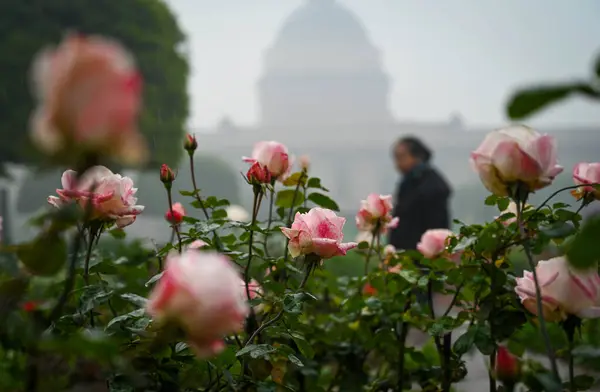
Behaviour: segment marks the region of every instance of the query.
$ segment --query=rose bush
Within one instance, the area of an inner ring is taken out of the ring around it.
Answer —
[[[592,219],[582,224],[579,213],[591,200],[580,196],[573,207],[547,199],[538,205],[527,206],[528,194],[550,184],[559,171],[553,139],[520,125],[491,133],[472,157],[473,165],[492,194],[484,202],[497,207],[500,218],[472,225],[458,223],[455,231],[435,230],[425,233],[418,249],[395,249],[383,240],[384,231],[393,221],[389,197],[371,194],[356,215],[367,242],[343,242],[344,218],[335,214],[340,210],[305,158],[294,173],[287,147],[275,142],[258,142],[251,159],[252,212],[200,191],[193,169],[185,179],[164,165],[156,176],[167,192],[165,229],[172,233],[171,241],[161,244],[126,240],[126,230],[140,212],[132,181],[94,163],[99,158],[119,156],[121,145],[105,141],[130,122],[120,122],[120,111],[103,100],[117,93],[116,102],[131,103],[130,91],[114,92],[113,56],[96,55],[97,46],[83,48],[94,56],[82,59],[76,49],[97,42],[80,39],[69,43],[77,74],[53,70],[45,83],[69,97],[89,85],[80,104],[93,114],[82,153],[69,156],[76,171],[69,170],[61,177],[62,187],[48,201],[54,206],[32,221],[39,228],[36,236],[26,243],[0,247],[0,391],[106,390],[111,391],[399,391],[417,388],[427,391],[460,391],[469,371],[465,355],[476,350],[486,358],[489,391],[510,391],[520,387],[528,391],[596,390],[593,373],[575,368],[575,363],[600,365],[600,341],[580,336],[597,337],[591,317],[598,316],[600,220]],[[598,190],[593,164],[578,164],[571,189],[595,195]],[[60,138],[79,140],[79,114],[61,107]],[[532,336],[539,337],[548,361],[541,363],[527,354]],[[349,261],[364,263],[365,271],[349,276],[331,273]],[[512,254],[520,253],[530,266],[523,277],[514,276]],[[190,203],[172,203],[173,181],[191,185],[181,193]],[[193,168],[197,140],[191,134],[182,142]],[[429,340],[420,345],[408,337],[410,329],[422,332]],[[536,263],[550,247],[560,253],[559,257]],[[102,246],[104,238],[114,236],[113,247]],[[131,71],[130,62],[123,62],[124,71]],[[103,141],[93,150],[91,141]]]

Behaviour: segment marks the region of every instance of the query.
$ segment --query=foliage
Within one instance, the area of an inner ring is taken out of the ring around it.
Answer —
[[[34,0],[25,2],[18,0],[5,0],[0,3],[0,14],[4,16],[0,30],[0,46],[7,55],[0,60],[0,116],[3,120],[0,126],[0,162],[27,163],[37,159],[26,132],[33,104],[30,92],[29,70],[33,56],[45,46],[56,44],[62,37],[65,31],[75,30],[81,33],[100,34],[117,39],[133,52],[145,82],[143,101],[145,109],[142,114],[140,127],[150,142],[152,160],[151,165],[155,167],[165,162],[176,163],[181,155],[180,147],[184,134],[184,127],[188,112],[187,80],[189,71],[187,61],[181,51],[185,38],[171,12],[162,0],[133,0],[123,1],[101,0],[56,1]]]
[[[509,118],[516,120],[521,120],[527,118],[537,112],[550,106],[573,96],[581,96],[589,99],[596,100],[600,100],[600,91],[598,88],[598,80],[600,77],[600,54],[595,60],[591,79],[588,81],[580,80],[558,83],[546,84],[542,84],[522,89],[512,95],[507,106],[507,111]]]
[[[425,390],[447,390],[466,376],[465,355],[475,349],[487,357],[493,366],[498,345],[503,342],[519,357],[529,348],[547,349],[540,338],[539,321],[526,311],[516,297],[513,260],[538,254],[550,247],[558,248],[579,243],[577,249],[597,250],[598,227],[594,220],[570,241],[581,225],[579,215],[562,203],[545,200],[519,218],[528,236],[522,237],[518,223],[503,223],[515,214],[503,213],[510,200],[490,195],[484,203],[496,209],[500,217],[481,224],[457,224],[457,236],[450,241],[447,252],[462,255],[459,263],[440,258],[428,260],[415,251],[384,253],[376,238],[347,255],[327,260],[323,268],[305,271],[302,261],[290,259],[278,228],[289,225],[294,213],[316,206],[338,209],[319,179],[298,171],[282,184],[253,189],[265,196],[259,208],[268,211],[265,221],[246,223],[229,221],[224,211],[229,202],[189,188],[179,193],[199,213],[189,213],[176,231],[184,246],[199,238],[243,267],[249,264],[249,277],[260,282],[264,293],[251,301],[254,310],[241,334],[229,336],[224,352],[205,360],[196,359],[180,329],[155,323],[145,312],[146,298],[160,277],[166,253],[176,251],[179,240],[155,246],[126,240],[124,230],[105,227],[99,246],[83,247],[87,233],[76,227],[82,217],[69,209],[48,212],[36,221],[44,230],[33,242],[6,249],[2,255],[0,287],[0,314],[6,321],[0,325],[0,389],[10,391],[54,391],[81,386],[83,382],[109,384],[109,391],[215,391],[223,389],[246,391],[400,390],[418,384]],[[526,360],[521,380],[530,391],[559,391],[562,387],[546,368],[532,360]],[[600,367],[596,322],[583,322],[584,338],[578,338],[573,353],[577,362]],[[568,344],[561,324],[548,323],[554,352],[560,357],[568,357]],[[430,341],[419,348],[406,340],[409,327],[428,333]],[[190,183],[191,171],[180,170],[174,184],[179,189]],[[580,375],[572,381],[585,390],[591,388],[593,377]],[[571,254],[576,265],[589,266],[591,254]],[[445,297],[443,309],[434,314],[432,298]],[[367,276],[362,271],[367,260],[375,261]],[[198,164],[199,177],[208,167]],[[10,254],[16,250],[20,263]],[[306,287],[299,282],[308,275]],[[490,384],[496,388],[492,372]]]

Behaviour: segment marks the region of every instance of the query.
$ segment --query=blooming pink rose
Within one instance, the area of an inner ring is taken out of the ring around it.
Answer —
[[[280,143],[273,141],[264,141],[256,144],[253,150],[251,157],[245,157],[242,159],[246,162],[253,164],[257,162],[268,169],[272,178],[278,179],[282,179],[288,175],[291,168],[291,160],[289,156],[287,147]]]
[[[175,224],[179,224],[182,222],[185,215],[185,210],[182,204],[178,202],[173,204],[171,208],[165,213],[165,219],[170,223]]]
[[[147,153],[144,139],[137,129],[137,115],[140,108],[140,99],[142,82],[131,55],[118,43],[99,37],[92,36],[68,35],[58,47],[45,49],[35,58],[32,72],[36,96],[39,104],[32,120],[33,139],[42,150],[53,155],[70,156],[75,152],[85,151],[106,154],[131,164],[142,162]]]
[[[398,224],[398,218],[391,215],[392,209],[392,195],[380,195],[373,193],[361,202],[361,207],[356,217],[356,223],[359,230],[372,232],[377,228],[381,233],[385,233],[389,228],[395,228]]]
[[[516,125],[495,131],[487,135],[482,144],[471,155],[471,164],[478,173],[485,187],[491,192],[499,196],[510,196],[510,186],[517,182],[525,184],[530,192],[543,188],[550,184],[553,180],[563,169],[557,162],[556,144],[554,138],[548,135],[543,135],[528,127],[520,125]]]
[[[432,259],[441,256],[446,250],[447,244],[450,237],[454,236],[453,232],[449,230],[445,229],[432,229],[426,231],[422,236],[420,241],[417,245],[417,250],[423,254],[426,258]]]
[[[262,165],[258,162],[254,162],[249,169],[246,175],[248,181],[252,184],[267,184],[271,182],[271,174],[266,166]]]
[[[586,163],[582,162],[574,166],[573,173],[573,178],[576,185],[583,185],[583,186],[572,192],[576,197],[581,198],[587,193],[592,194],[595,199],[600,199],[600,189],[595,188],[592,186],[585,186],[585,185],[596,184],[600,184],[600,163]]]
[[[236,333],[243,329],[243,322],[249,311],[245,298],[240,295],[240,277],[228,258],[220,254],[211,252],[200,252],[196,250],[186,250],[182,254],[170,253],[167,258],[165,271],[150,296],[147,306],[148,313],[157,321],[166,319],[176,321],[187,332],[190,345],[199,357],[208,357],[223,350],[225,346],[222,337],[228,334]]]
[[[61,180],[63,189],[56,190],[59,197],[49,196],[47,200],[53,206],[60,207],[73,201],[77,203],[86,210],[88,203],[92,202],[91,220],[114,222],[119,227],[126,227],[135,221],[137,215],[143,211],[144,207],[136,204],[137,200],[135,196],[137,189],[133,187],[133,181],[129,178],[114,173],[104,166],[94,166],[82,174],[81,178],[77,179],[77,173],[72,170],[68,170],[63,173]]]
[[[345,223],[346,219],[342,217],[338,217],[333,211],[321,208],[313,208],[306,213],[296,213],[294,221],[291,228],[282,227],[281,229],[284,235],[290,240],[288,248],[292,257],[297,257],[300,255],[317,254],[321,259],[327,259],[336,256],[345,255],[348,250],[357,246],[358,244],[353,242],[347,243],[342,243],[343,238],[343,234],[342,230]]]
[[[200,240],[196,240],[189,244],[188,249],[198,249],[207,246],[207,243],[204,241]]]
[[[539,261],[536,270],[541,291],[544,319],[551,321],[558,321],[566,318],[567,313],[584,318],[600,318],[600,278],[596,267],[587,271],[572,270],[565,257],[557,257],[544,261]],[[519,296],[525,308],[533,314],[537,315],[536,294],[533,273],[525,270],[523,278],[516,278],[516,284],[515,291]]]

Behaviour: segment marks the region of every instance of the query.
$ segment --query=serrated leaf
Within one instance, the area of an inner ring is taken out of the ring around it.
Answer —
[[[147,299],[136,294],[130,293],[125,293],[120,295],[120,297],[127,301],[132,303],[140,307],[145,308],[147,301]]]
[[[164,272],[164,271],[155,275],[149,280],[145,284],[146,288],[147,287],[151,285],[157,281],[163,276]]]
[[[141,317],[145,314],[145,310],[143,309],[138,309],[133,311],[126,314],[120,315],[114,318],[108,322],[105,329],[109,329],[112,326],[118,323],[132,319]]]
[[[289,353],[288,358],[290,361],[292,363],[297,366],[301,367],[305,366],[304,365],[299,358],[298,358],[294,355]]]
[[[239,357],[248,354],[254,359],[263,357],[270,353],[277,351],[274,347],[268,344],[262,344],[254,345],[256,344],[251,344],[239,350],[236,354],[236,357]]]
[[[307,183],[307,188],[315,188],[320,189],[324,191],[329,192],[329,190],[322,185],[321,182],[320,178],[314,177],[312,178],[310,178]]]
[[[474,344],[475,340],[476,330],[474,326],[470,326],[464,334],[458,337],[458,338],[455,342],[453,347],[453,351],[458,355],[462,355],[466,353],[471,349]]]
[[[333,211],[339,211],[339,207],[337,203],[328,196],[326,196],[326,195],[316,192],[309,194],[308,199],[317,205],[324,208],[329,209]]]
[[[280,207],[289,208],[296,207],[300,205],[304,202],[304,196],[302,192],[298,191],[297,193],[295,189],[286,189],[278,192],[276,196],[275,204]]]

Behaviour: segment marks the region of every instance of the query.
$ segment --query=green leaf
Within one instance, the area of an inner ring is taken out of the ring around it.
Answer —
[[[475,341],[476,330],[475,326],[470,326],[467,331],[456,340],[453,347],[453,351],[458,355],[462,355],[468,352],[472,347]]]
[[[212,219],[222,219],[227,218],[227,211],[223,209],[217,209],[219,210],[214,210],[212,213]]]
[[[147,302],[147,299],[136,294],[130,293],[125,293],[120,295],[123,299],[136,305],[140,307],[145,307]]]
[[[300,361],[301,360],[294,355],[289,353],[288,358],[290,361],[292,363],[297,366],[302,367],[305,365]]]
[[[600,218],[596,217],[588,220],[583,226],[581,230],[567,246],[566,253],[569,263],[574,267],[580,269],[587,269],[595,265],[596,262],[600,260],[600,241],[598,240],[600,237]]]
[[[138,309],[133,311],[126,314],[120,315],[110,320],[105,329],[109,329],[112,326],[118,323],[121,323],[135,318],[136,319],[141,317],[145,314],[145,310],[143,309]]]
[[[113,294],[113,291],[105,291],[103,287],[98,285],[99,286],[87,286],[83,288],[83,292],[80,298],[81,304],[79,311],[83,313],[87,312],[99,305],[106,302]]]
[[[283,181],[283,185],[287,186],[289,187],[298,185],[302,179],[302,181],[301,186],[305,181],[306,179],[302,172],[295,172]]]
[[[500,211],[501,212],[505,211],[508,207],[510,203],[510,202],[509,198],[503,197],[505,198],[498,198],[497,203],[498,208]]]
[[[195,192],[193,191],[180,190],[179,193],[183,196],[194,196],[195,194]]]
[[[274,347],[268,344],[257,344],[259,345],[250,344],[240,350],[236,353],[236,357],[239,357],[248,354],[254,359],[264,357],[270,353],[277,351]]]
[[[314,178],[310,178],[307,183],[307,188],[315,188],[320,189],[327,192],[329,191],[328,189],[322,186],[320,178],[312,177]]]
[[[550,238],[563,238],[567,237],[572,234],[576,231],[575,227],[571,224],[566,222],[556,222],[549,226],[544,227],[540,227],[540,231],[546,236]]]
[[[300,205],[304,202],[304,196],[302,192],[298,191],[297,193],[295,189],[285,189],[277,193],[275,204],[280,207],[289,208],[296,207]]]
[[[20,260],[32,275],[51,276],[59,272],[66,262],[67,258],[67,245],[62,236],[57,233],[44,233],[30,243],[20,246],[16,252]]]
[[[540,86],[520,91],[511,97],[507,106],[507,112],[510,119],[519,120],[526,118],[544,108],[550,105],[558,102],[568,97],[573,94],[581,94],[590,97],[594,97],[598,98],[598,94],[589,84],[580,83],[570,84],[550,86]]]
[[[486,196],[485,202],[484,200],[485,205],[493,206],[497,204],[498,196],[492,194],[487,197]]]
[[[176,344],[175,349],[175,353],[179,353],[184,350],[188,348],[188,344],[184,342],[180,342]]]
[[[146,288],[147,287],[151,285],[160,279],[164,273],[164,271],[155,275],[149,280],[145,284]]]
[[[333,211],[339,211],[339,207],[335,201],[334,201],[329,197],[325,195],[320,193],[314,192],[315,193],[311,193],[308,197],[308,200],[312,201],[312,202],[321,207],[329,209]]]
[[[126,233],[123,229],[119,228],[114,228],[116,229],[109,230],[109,233],[113,238],[118,239],[122,239],[126,237]]]
[[[305,337],[295,332],[291,332],[291,336],[301,353],[307,358],[311,359],[314,355],[314,351],[312,347],[309,342],[305,339]]]

